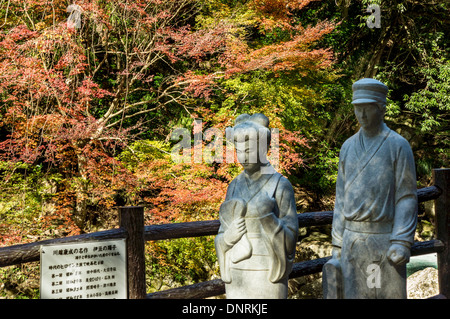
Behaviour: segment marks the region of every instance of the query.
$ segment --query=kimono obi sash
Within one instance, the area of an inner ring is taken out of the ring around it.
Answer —
[[[344,226],[345,228],[346,229],[354,232],[365,233],[379,234],[390,233],[392,232],[393,223],[391,222],[380,221],[380,222],[371,221],[365,222],[366,221],[361,221],[345,220]]]
[[[257,271],[269,271],[270,263],[271,258],[268,250],[261,237],[257,235],[252,237],[251,233],[248,239],[252,247],[252,254],[249,259],[245,259],[237,263],[232,263],[231,268],[234,269],[246,270]]]

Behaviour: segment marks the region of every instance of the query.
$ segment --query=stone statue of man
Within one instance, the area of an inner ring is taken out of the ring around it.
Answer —
[[[270,141],[269,119],[264,115],[259,113],[254,115],[242,114],[236,119],[234,128],[231,128],[238,159],[244,169],[229,185],[224,203],[221,205],[219,215],[221,225],[215,241],[216,253],[218,258],[222,279],[225,283],[227,299],[278,299],[287,298],[288,278],[292,268],[298,234],[298,221],[293,189],[289,181],[280,174],[276,172],[266,158],[268,146]]]
[[[406,264],[409,260],[411,248],[417,223],[417,189],[414,158],[409,143],[401,136],[388,128],[384,122],[387,86],[377,80],[366,78],[353,83],[353,104],[356,117],[361,127],[359,131],[345,142],[341,148],[336,189],[336,197],[332,227],[332,259],[323,267],[323,278],[324,298],[338,298],[353,299],[357,298],[376,299],[406,298]]]

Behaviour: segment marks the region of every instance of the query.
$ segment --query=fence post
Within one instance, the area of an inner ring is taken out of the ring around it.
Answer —
[[[438,254],[438,260],[437,258],[438,265],[439,287],[440,294],[445,296],[446,298],[450,298],[450,169],[433,169],[433,177],[434,185],[440,188],[442,191],[441,195],[435,200],[435,219],[436,237],[444,243],[444,250]]]
[[[144,209],[140,206],[119,207],[119,223],[120,227],[125,229],[127,233],[127,262],[128,294],[128,299],[144,299],[146,295],[145,268],[145,250],[144,227]]]

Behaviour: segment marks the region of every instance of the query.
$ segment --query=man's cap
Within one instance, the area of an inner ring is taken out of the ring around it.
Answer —
[[[364,78],[355,82],[352,86],[353,93],[352,104],[373,103],[379,103],[385,105],[386,103],[386,98],[388,91],[388,87],[380,81],[370,78]]]

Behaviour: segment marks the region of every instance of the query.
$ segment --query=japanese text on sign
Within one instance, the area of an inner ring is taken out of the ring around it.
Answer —
[[[127,295],[126,276],[126,250],[125,239],[116,240],[57,245],[49,245],[41,247],[41,290],[40,294],[42,299],[90,299],[94,298],[111,299],[125,299]]]

